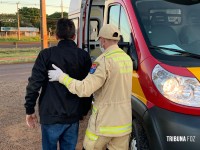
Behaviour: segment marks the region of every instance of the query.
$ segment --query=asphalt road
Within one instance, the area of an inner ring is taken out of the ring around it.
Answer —
[[[31,70],[33,66],[33,63],[27,63],[25,64],[14,64],[4,65],[0,65],[0,80],[3,81],[21,81],[28,80],[28,78],[31,74]]]
[[[34,129],[28,128],[25,122],[25,113],[24,104],[25,100],[24,99],[26,91],[26,87],[28,83],[28,77],[30,76],[32,67],[33,67],[33,63],[28,63],[24,64],[18,64],[4,65],[0,65],[0,122],[0,150],[41,150],[41,130],[39,125]],[[87,122],[91,113],[90,112],[84,121],[80,121],[79,139],[77,145],[76,150],[82,150],[82,145],[85,132],[87,126]],[[38,110],[37,106],[35,110]]]

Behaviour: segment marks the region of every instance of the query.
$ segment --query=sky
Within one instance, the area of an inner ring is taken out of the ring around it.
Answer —
[[[39,8],[40,6],[40,0],[0,0],[0,14],[4,13],[11,14],[15,14],[17,11],[17,4],[19,1],[19,8],[26,7],[32,7]],[[49,15],[54,13],[55,12],[61,12],[61,1],[63,1],[63,10],[64,12],[68,12],[69,5],[71,0],[46,0],[46,13]]]

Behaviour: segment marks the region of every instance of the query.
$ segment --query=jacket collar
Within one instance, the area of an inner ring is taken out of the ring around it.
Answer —
[[[105,51],[105,53],[107,53],[111,51],[119,49],[118,45],[117,44],[115,45],[109,46]]]
[[[72,40],[61,40],[59,41],[57,46],[60,47],[77,47],[76,43]]]

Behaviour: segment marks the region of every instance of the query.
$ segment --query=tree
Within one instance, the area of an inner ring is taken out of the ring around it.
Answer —
[[[48,16],[48,18],[58,19],[61,18],[61,12],[56,12]],[[63,17],[67,18],[68,17],[68,13],[67,12],[63,12]]]
[[[36,8],[33,8],[23,7],[19,9],[20,18],[21,26],[31,26],[39,28],[40,26],[40,9]]]
[[[40,9],[36,8],[32,8],[24,7],[20,9],[19,8],[20,22],[20,27],[35,27],[40,28]],[[1,26],[10,27],[17,27],[17,14],[0,14],[0,24]],[[50,15],[47,15],[47,27],[48,31],[49,31],[53,34],[55,32],[57,20],[60,18],[61,18],[61,12],[56,12]],[[68,13],[67,12],[63,12],[63,17],[67,18],[68,17]]]
[[[0,14],[0,22],[1,22],[0,26],[3,27],[17,27],[17,19],[15,14]]]
[[[53,34],[55,33],[56,26],[57,20],[61,18],[61,13],[60,12],[56,12],[48,16],[47,17],[47,28],[49,31],[50,32]],[[67,12],[63,12],[63,17],[67,18],[68,17],[68,13]]]

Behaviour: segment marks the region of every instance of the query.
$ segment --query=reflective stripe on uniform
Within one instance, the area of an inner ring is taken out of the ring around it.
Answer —
[[[67,75],[66,75],[63,80],[63,84],[68,88],[69,85],[73,79],[74,78],[72,78]]]
[[[127,56],[120,56],[116,57],[112,57],[112,58],[115,62],[126,61],[130,61],[130,58]]]
[[[117,134],[129,132],[132,130],[132,123],[122,126],[107,127],[100,127],[100,133],[105,134]]]
[[[128,61],[120,61],[122,62],[118,62],[120,69],[120,73],[122,74],[127,73],[131,73],[133,68],[132,67],[132,62]]]
[[[112,51],[105,54],[105,57],[108,58],[112,58],[113,61],[119,64],[120,69],[120,73],[122,74],[131,73],[133,68],[132,67],[132,62],[130,58],[130,57],[127,56],[123,50],[118,49],[113,51]],[[116,55],[115,57],[115,54],[118,54],[121,53],[121,55]]]
[[[128,61],[122,61],[124,62],[120,62],[118,63],[120,67],[132,67],[132,62]]]
[[[90,140],[95,141],[98,139],[98,136],[91,132],[87,129],[86,131],[86,135]]]
[[[110,55],[116,54],[123,53],[125,52],[119,49],[116,50],[112,51],[105,54],[106,59],[107,58],[110,58],[112,56]]]

